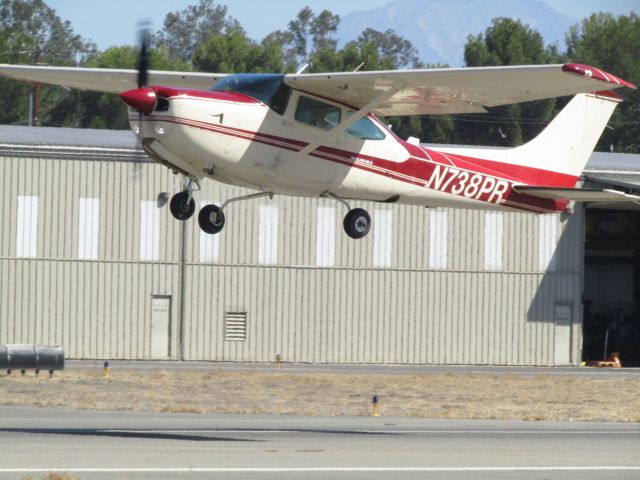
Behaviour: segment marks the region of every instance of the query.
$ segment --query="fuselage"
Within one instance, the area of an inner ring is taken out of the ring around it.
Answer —
[[[490,209],[509,209],[544,212],[563,211],[568,202],[529,196],[513,191],[513,186],[526,184],[574,186],[576,176],[465,155],[463,151],[429,148],[402,140],[372,114],[365,115],[348,128],[339,129],[340,125],[355,114],[355,109],[285,86],[280,75],[246,76],[231,76],[217,84],[213,91],[152,87],[157,99],[149,114],[130,111],[131,127],[142,142],[146,151],[157,161],[192,178],[211,178],[223,182],[281,194],[309,196],[331,195],[339,198],[368,200],[432,206]]]

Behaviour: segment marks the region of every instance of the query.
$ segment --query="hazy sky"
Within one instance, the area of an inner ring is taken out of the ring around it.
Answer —
[[[63,20],[69,20],[75,32],[96,43],[99,49],[104,50],[110,46],[128,43],[133,44],[137,43],[136,35],[137,25],[140,19],[150,19],[152,23],[152,30],[160,30],[165,16],[170,11],[183,10],[187,5],[197,4],[199,0],[46,0],[47,5],[54,9]],[[392,0],[275,0],[265,6],[263,2],[254,0],[220,0],[214,3],[227,5],[229,14],[239,20],[251,38],[258,40],[274,30],[283,29],[299,10],[308,5],[316,11],[328,9],[334,13],[344,15],[352,11],[367,10],[390,2]],[[617,15],[640,11],[640,0],[544,0],[548,4],[559,11],[579,19],[589,16],[593,11],[607,11]],[[425,0],[426,8],[429,0]]]

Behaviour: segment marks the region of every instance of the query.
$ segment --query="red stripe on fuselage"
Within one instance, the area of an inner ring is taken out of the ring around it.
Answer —
[[[511,188],[513,184],[530,183],[514,175],[505,174],[498,170],[505,166],[535,171],[537,178],[563,174],[491,161],[476,159],[438,152],[408,144],[413,148],[407,149],[410,155],[406,160],[399,162],[322,145],[309,154],[315,157],[356,168],[404,182],[442,192],[484,202],[497,204],[506,203],[515,208],[536,211],[561,211],[566,208],[567,202],[535,197],[515,192]],[[307,142],[294,139],[183,118],[154,115],[143,120],[152,122],[157,121],[179,124],[234,137],[292,151],[299,151],[306,146]],[[487,164],[494,168],[485,168],[480,162]],[[502,182],[505,186],[500,186],[498,182]],[[453,159],[453,166],[448,159]]]

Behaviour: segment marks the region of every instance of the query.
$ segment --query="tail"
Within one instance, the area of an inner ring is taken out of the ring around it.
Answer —
[[[506,151],[505,162],[535,169],[542,169],[563,175],[552,175],[541,185],[556,186],[572,186],[576,183],[564,184],[557,183],[564,175],[576,179],[580,176],[617,105],[622,101],[622,97],[610,91],[584,94],[577,94],[539,135],[529,142],[521,146]]]
[[[542,186],[573,187],[580,176],[617,104],[622,101],[622,97],[610,91],[583,93],[575,95],[570,101],[543,131],[536,137],[524,145],[508,149],[474,148],[433,148],[444,153],[450,153],[495,171],[504,173],[514,179],[525,184]]]

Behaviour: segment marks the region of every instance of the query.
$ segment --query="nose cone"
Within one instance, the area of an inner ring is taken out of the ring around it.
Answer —
[[[153,110],[156,104],[157,99],[155,91],[150,88],[139,88],[120,93],[119,96],[125,103],[134,109],[141,112],[146,115],[149,115]]]

